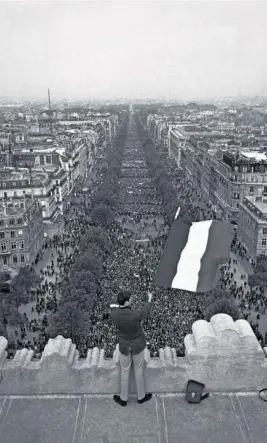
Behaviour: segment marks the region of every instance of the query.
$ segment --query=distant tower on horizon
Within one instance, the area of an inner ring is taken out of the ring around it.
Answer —
[[[50,126],[50,131],[52,139],[53,139],[53,130],[52,117],[53,111],[51,109],[51,103],[50,90],[48,87],[48,112],[47,112],[49,116]]]

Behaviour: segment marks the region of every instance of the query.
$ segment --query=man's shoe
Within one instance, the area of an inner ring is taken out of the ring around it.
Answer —
[[[141,404],[151,399],[152,397],[152,393],[147,393],[143,399],[139,400],[138,401],[139,404]]]
[[[125,401],[121,400],[120,396],[118,395],[114,395],[113,397],[114,401],[122,406],[126,406],[127,405],[127,401]]]

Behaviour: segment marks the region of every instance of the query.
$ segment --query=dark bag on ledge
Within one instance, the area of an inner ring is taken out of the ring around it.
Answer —
[[[193,380],[189,380],[187,384],[186,396],[186,400],[190,403],[194,403],[198,404],[199,403],[210,395],[209,393],[202,395],[203,390],[205,386],[204,384]]]

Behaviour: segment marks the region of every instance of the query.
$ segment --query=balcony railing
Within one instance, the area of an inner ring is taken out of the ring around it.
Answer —
[[[11,253],[11,251],[9,250],[5,250],[3,251],[0,247],[0,255],[10,255]]]

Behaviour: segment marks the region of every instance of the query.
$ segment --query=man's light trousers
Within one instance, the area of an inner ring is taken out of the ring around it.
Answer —
[[[134,371],[136,384],[137,396],[138,400],[142,400],[145,396],[144,375],[144,350],[138,354],[132,355],[131,351],[127,356],[119,353],[120,357],[121,375],[121,392],[120,396],[121,400],[128,401],[129,382],[129,378],[130,370],[132,362],[133,362]]]

